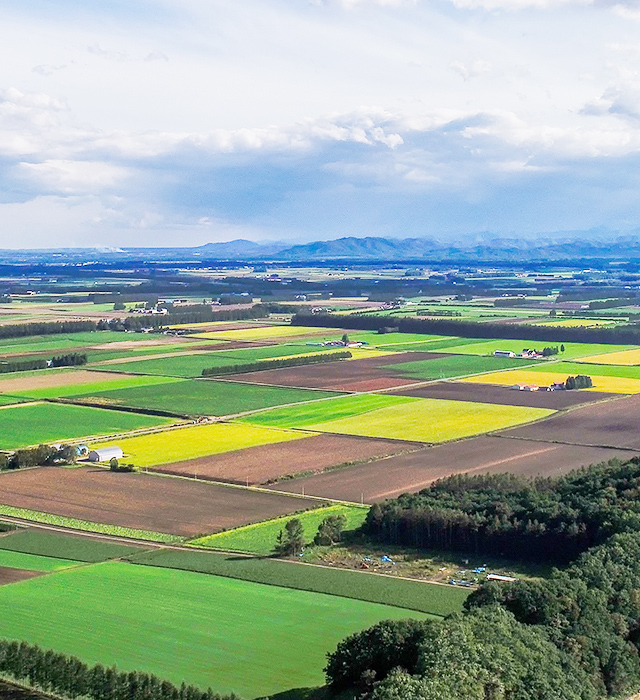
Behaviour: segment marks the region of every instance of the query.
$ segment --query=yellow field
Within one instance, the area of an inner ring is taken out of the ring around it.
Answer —
[[[326,328],[295,326],[284,325],[256,328],[250,328],[234,330],[205,332],[191,335],[190,338],[203,338],[213,340],[244,340],[248,341],[257,340],[268,340],[272,338],[279,338],[315,335],[322,335],[326,334]]]
[[[300,439],[313,434],[300,431],[295,432],[283,429],[266,428],[245,424],[216,423],[208,425],[193,426],[97,444],[90,447],[118,446],[125,452],[125,459],[141,467],[148,467],[192,459],[209,455],[222,453],[250,447]]]
[[[557,320],[548,320],[540,322],[535,321],[535,325],[540,326],[571,327],[585,327],[589,328],[610,326],[616,324],[616,319],[559,319]]]
[[[614,365],[624,365],[629,366],[636,365],[640,365],[640,348],[630,350],[622,351],[605,354],[594,355],[580,358],[580,362],[588,363]]]
[[[391,438],[430,443],[447,441],[514,426],[533,421],[554,414],[553,410],[471,402],[434,399],[422,399],[409,403],[399,404],[367,412],[365,417],[361,415],[317,424],[308,427],[313,430],[383,438]]]
[[[351,352],[353,356],[351,359],[354,360],[379,357],[391,355],[398,355],[397,351],[383,350],[370,347],[363,348],[344,348]]]
[[[506,386],[517,384],[526,384],[542,386],[547,386],[554,382],[565,382],[568,373],[559,373],[522,370],[511,370],[507,371],[492,373],[459,379],[456,381],[484,384],[494,384]],[[580,391],[596,391],[627,394],[640,393],[640,379],[632,379],[609,376],[594,375],[590,373],[594,386],[590,389],[585,389]]]

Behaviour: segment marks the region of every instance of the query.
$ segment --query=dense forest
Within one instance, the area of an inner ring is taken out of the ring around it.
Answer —
[[[529,479],[511,474],[481,475],[455,475],[436,482],[426,489],[414,494],[407,494],[371,507],[363,528],[371,538],[391,544],[556,562],[568,562],[587,549],[620,532],[640,530],[640,459],[636,457],[625,463],[616,460],[574,471],[562,477]]]

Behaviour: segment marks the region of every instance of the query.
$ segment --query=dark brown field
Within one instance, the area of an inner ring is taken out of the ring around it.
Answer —
[[[416,381],[394,372],[386,366],[402,363],[435,359],[446,356],[446,353],[406,352],[368,358],[289,368],[262,371],[228,377],[232,380],[263,384],[344,391],[373,391],[409,385]]]
[[[314,436],[298,440],[250,448],[157,467],[153,471],[213,480],[244,484],[260,484],[292,473],[309,472],[318,472],[334,466],[367,461],[377,457],[384,457],[415,449],[415,444],[396,441],[326,434]]]
[[[421,450],[346,468],[298,479],[282,482],[271,487],[283,491],[306,494],[358,502],[375,502],[407,492],[416,492],[426,487],[435,480],[457,473],[491,473],[510,472],[527,476],[549,476],[561,474],[578,467],[615,458],[628,459],[636,453],[626,451],[554,444],[538,441],[512,439],[496,437],[478,437]]]
[[[6,567],[0,567],[0,586],[32,578],[43,575],[43,572],[38,572],[27,570],[18,569]]]
[[[401,389],[387,392],[393,394],[422,398],[446,399],[508,405],[555,409],[560,409],[621,396],[619,395],[601,392],[559,391],[551,392],[544,391],[530,392],[513,390],[507,387],[484,384],[444,381],[413,388]]]
[[[56,467],[46,467],[37,469],[0,474],[0,503],[95,522],[187,536],[209,533],[317,506],[317,502],[234,487],[167,477],[139,474],[115,473],[104,469],[92,468],[67,469]]]
[[[585,445],[591,445],[640,449],[640,395],[632,396],[575,409],[536,423],[504,431],[504,435],[508,436]]]

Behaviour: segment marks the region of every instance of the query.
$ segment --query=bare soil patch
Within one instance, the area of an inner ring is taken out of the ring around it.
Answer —
[[[26,376],[17,376],[6,379],[0,379],[0,393],[6,393],[10,394],[14,391],[24,391],[49,388],[61,386],[69,386],[107,381],[112,381],[119,378],[116,373],[82,370],[71,370],[64,372],[48,372],[44,369],[41,374]]]
[[[319,472],[332,467],[366,461],[399,453],[416,448],[415,444],[395,441],[326,434],[296,440],[256,447],[155,467],[153,471],[219,481],[244,484],[258,484],[277,479],[292,473]]]
[[[43,575],[43,572],[39,572],[5,567],[0,567],[0,586],[32,578]]]
[[[602,392],[560,391],[549,392],[545,391],[530,392],[513,390],[508,387],[485,384],[466,383],[450,381],[446,381],[388,392],[391,394],[422,398],[445,399],[529,407],[556,409],[561,409],[583,404],[592,403],[605,399],[619,397],[619,395]]]
[[[214,532],[319,506],[318,502],[276,494],[264,493],[241,488],[153,475],[117,473],[97,468],[76,468],[45,467],[26,471],[0,474],[0,502],[8,505],[101,523],[192,537],[201,534]]]
[[[640,421],[640,395],[635,395],[574,409],[539,422],[501,432],[504,436],[539,440],[564,442],[572,444],[614,447],[640,450],[640,432],[638,428]]]
[[[527,476],[550,476],[562,474],[585,465],[606,461],[615,457],[628,459],[636,454],[628,451],[580,446],[573,446],[536,441],[485,436],[425,449],[364,464],[280,483],[271,487],[283,491],[306,494],[355,502],[363,501],[370,503],[394,497],[407,492],[417,492],[438,479],[457,473],[498,473],[509,472]]]
[[[436,359],[447,354],[440,353],[406,352],[361,359],[254,372],[230,377],[234,381],[295,387],[350,391],[373,391],[405,386],[415,381],[388,369],[387,365]]]

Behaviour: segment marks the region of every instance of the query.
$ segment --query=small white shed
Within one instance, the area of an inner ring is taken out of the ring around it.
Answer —
[[[122,459],[124,455],[122,449],[117,446],[111,446],[113,447],[108,447],[91,450],[88,455],[88,460],[92,462],[108,462],[113,458]]]

